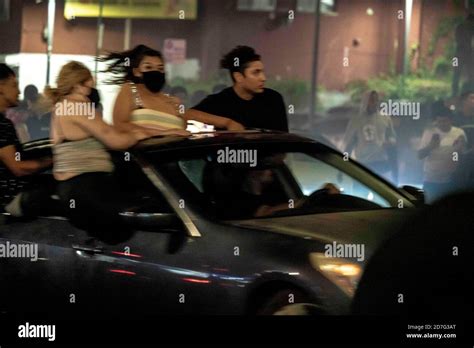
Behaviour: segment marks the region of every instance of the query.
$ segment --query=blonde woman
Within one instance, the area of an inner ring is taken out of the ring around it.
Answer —
[[[92,75],[88,68],[81,63],[73,61],[63,66],[57,78],[57,88],[48,87],[45,91],[45,95],[49,97],[53,103],[51,126],[51,136],[53,143],[53,174],[58,183],[58,193],[68,216],[73,224],[92,233],[114,232],[110,225],[120,226],[118,213],[123,210],[125,202],[119,196],[120,189],[115,183],[112,174],[114,167],[111,157],[107,149],[118,150],[123,150],[131,147],[141,140],[157,134],[154,130],[135,129],[130,131],[121,131],[105,123],[88,97],[94,85]]]

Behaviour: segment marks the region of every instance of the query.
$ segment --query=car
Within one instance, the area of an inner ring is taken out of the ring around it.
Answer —
[[[399,189],[339,152],[314,140],[292,134],[261,130],[225,131],[193,134],[188,137],[157,137],[145,140],[128,151],[112,153],[116,167],[115,174],[121,185],[121,193],[129,206],[120,215],[133,230],[133,234],[114,240],[105,237],[122,236],[115,230],[103,231],[102,236],[93,236],[69,223],[64,209],[59,207],[46,216],[18,218],[4,214],[0,227],[0,244],[37,247],[36,260],[25,257],[6,257],[0,264],[0,312],[13,314],[26,313],[54,316],[83,316],[106,317],[113,314],[135,318],[166,314],[229,314],[233,315],[260,314],[347,314],[358,281],[368,260],[378,245],[391,236],[422,203],[422,193],[412,188]],[[25,158],[35,158],[51,152],[51,144],[47,139],[25,145]],[[38,183],[54,182],[50,170],[37,175]]]

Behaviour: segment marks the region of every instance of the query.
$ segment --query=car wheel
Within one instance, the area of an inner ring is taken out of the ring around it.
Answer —
[[[312,315],[319,311],[319,306],[311,302],[305,294],[299,290],[293,289],[283,289],[285,290],[280,290],[273,294],[268,300],[263,303],[257,311],[256,315]]]

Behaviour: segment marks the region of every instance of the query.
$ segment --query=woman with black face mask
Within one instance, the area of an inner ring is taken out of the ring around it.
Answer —
[[[99,61],[109,63],[108,67],[105,71],[117,76],[107,82],[122,85],[114,106],[113,116],[114,126],[122,130],[128,130],[143,127],[161,130],[164,135],[187,135],[186,128],[187,120],[191,119],[229,130],[244,130],[243,126],[228,118],[216,116],[208,116],[186,110],[178,98],[164,94],[162,90],[166,82],[163,57],[160,52],[143,45],[139,45],[132,50],[118,53],[111,53],[104,57],[99,58]]]

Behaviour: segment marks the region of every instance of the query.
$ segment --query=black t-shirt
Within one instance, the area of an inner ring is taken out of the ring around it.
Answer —
[[[3,207],[11,201],[24,185],[24,181],[17,178],[11,172],[0,159],[0,211],[2,211]],[[0,112],[0,149],[11,145],[15,146],[17,151],[21,151],[21,145],[16,133],[15,128],[11,120],[8,119]]]
[[[231,86],[216,94],[209,95],[197,105],[192,108],[196,110],[216,115],[230,118],[235,121],[240,123],[247,128],[261,128],[288,132],[288,122],[286,112],[286,108],[282,96],[277,92],[271,89],[265,88],[263,93],[257,94],[250,100],[245,100],[239,97],[235,92]]]

